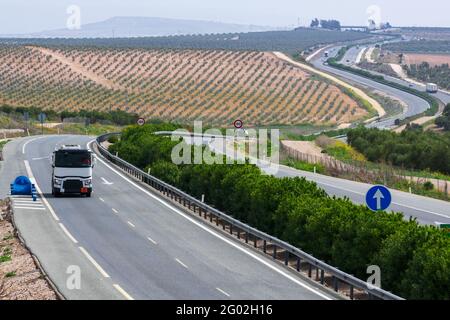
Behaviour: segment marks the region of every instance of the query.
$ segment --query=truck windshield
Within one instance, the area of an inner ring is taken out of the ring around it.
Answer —
[[[87,151],[59,151],[55,153],[55,167],[70,168],[78,168],[91,167],[91,153]]]

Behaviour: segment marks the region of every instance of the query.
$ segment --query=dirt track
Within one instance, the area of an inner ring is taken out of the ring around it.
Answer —
[[[306,64],[301,63],[293,60],[283,53],[281,52],[274,52],[274,55],[280,59],[283,60],[310,72],[317,74],[338,84],[339,85],[351,90],[363,99],[367,100],[378,113],[379,117],[383,117],[386,113],[382,106],[374,99],[367,95],[364,91],[349,84],[327,73],[318,70]]]

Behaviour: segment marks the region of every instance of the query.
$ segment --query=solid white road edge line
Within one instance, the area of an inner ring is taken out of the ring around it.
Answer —
[[[71,234],[62,223],[59,223],[59,225],[63,231],[68,237],[70,240],[76,244],[79,242],[71,235]]]
[[[128,300],[135,300],[122,288],[121,287],[121,286],[117,284],[113,284],[113,287],[120,293]]]
[[[45,137],[36,137],[38,138],[34,138],[25,142],[22,147],[22,154],[26,154],[26,146],[30,143],[39,139],[43,138]]]
[[[106,278],[110,278],[110,277],[106,272],[89,254],[83,247],[79,247],[79,248],[81,251],[94,266],[102,275],[102,276]]]
[[[24,160],[25,165],[27,173],[30,179],[35,185],[37,191],[40,195],[42,200],[49,210],[56,221],[60,221],[58,217],[53,209],[43,194],[37,183],[36,179],[35,179],[28,161]],[[101,274],[104,278],[111,278],[108,274],[92,257],[83,247],[79,247],[80,250]],[[117,284],[113,284],[113,287],[120,293],[128,300],[134,300],[130,295]],[[70,233],[65,226],[60,222],[59,225],[68,238],[77,245],[78,242]],[[28,141],[23,147],[23,152],[25,155],[25,147],[28,143],[36,140],[42,138],[41,137]],[[33,210],[38,210],[37,208],[33,208]],[[47,210],[43,208],[39,210]],[[30,209],[29,207],[24,209]],[[105,201],[100,198],[103,202]]]
[[[37,183],[36,179],[35,179],[33,174],[29,163],[28,160],[24,160],[26,170],[29,177],[35,185],[36,189],[42,200],[45,205],[49,210],[54,219],[59,222],[60,220],[51,206],[44,195],[42,191]]]
[[[99,161],[112,171],[138,189],[162,204],[184,218],[212,235],[251,257],[281,275],[302,287],[327,300],[332,300],[331,298],[322,293],[317,290],[310,287],[294,277],[263,259],[263,258],[249,251],[245,248],[238,244],[237,244],[212,230],[208,227],[198,222],[181,211],[154,195],[150,192],[137,184],[108,164],[103,160],[99,157],[96,157]],[[91,144],[96,140],[92,140],[89,144]]]

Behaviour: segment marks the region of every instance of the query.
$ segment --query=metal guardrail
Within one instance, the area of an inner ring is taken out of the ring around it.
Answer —
[[[228,232],[232,235],[236,235],[238,239],[245,241],[246,244],[252,244],[255,249],[262,250],[264,254],[270,254],[274,260],[283,262],[285,266],[289,266],[298,272],[305,271],[305,266],[309,278],[313,280],[313,272],[315,271],[315,280],[322,285],[326,283],[332,287],[335,292],[339,292],[339,289],[345,286],[350,300],[362,299],[404,300],[404,299],[384,290],[370,285],[363,281],[336,268],[331,266],[307,253],[283,241],[258,230],[241,222],[174,187],[146,173],[138,168],[118,157],[110,153],[106,148],[102,146],[102,142],[115,135],[120,135],[120,133],[112,133],[100,136],[96,140],[96,144],[101,155],[131,176],[153,188],[169,198],[188,208],[218,226],[222,225],[223,230]],[[258,245],[262,242],[262,246]]]

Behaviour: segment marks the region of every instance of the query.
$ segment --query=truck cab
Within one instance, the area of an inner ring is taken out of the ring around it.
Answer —
[[[82,149],[79,145],[64,145],[54,151],[51,158],[52,166],[52,194],[57,197],[63,194],[74,194],[85,195],[90,198],[93,189],[92,180],[92,172],[95,159],[92,152],[86,149]]]
[[[427,83],[426,86],[426,91],[429,93],[437,93],[439,89],[437,84],[433,83]]]

